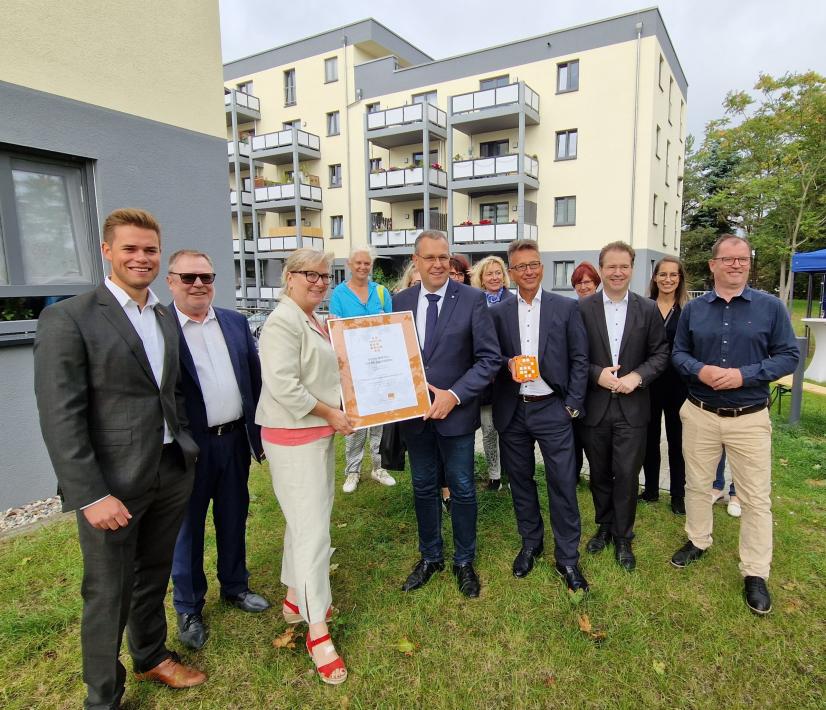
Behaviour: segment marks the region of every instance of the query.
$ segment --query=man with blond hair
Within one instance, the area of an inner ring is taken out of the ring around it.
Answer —
[[[198,448],[189,433],[179,385],[178,334],[172,315],[149,288],[160,268],[160,228],[154,216],[142,209],[119,209],[104,222],[102,252],[112,273],[99,288],[50,306],[41,313],[35,343],[35,388],[42,432],[58,481],[65,510],[76,510],[79,540],[83,558],[81,642],[84,680],[87,687],[86,708],[118,708],[123,695],[126,671],[118,659],[124,628],[128,626],[128,643],[137,679],[157,681],[173,688],[191,687],[206,681],[206,674],[184,665],[165,645],[167,631],[164,604],[175,541],[191,489]]]

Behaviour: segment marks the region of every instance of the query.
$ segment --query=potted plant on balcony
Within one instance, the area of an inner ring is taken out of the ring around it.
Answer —
[[[435,162],[430,165],[430,168],[437,170],[443,170],[443,169],[440,163],[436,162]]]
[[[463,160],[463,156],[459,153],[458,153],[454,155],[454,161],[459,161]]]
[[[466,220],[462,222],[457,226],[473,226],[473,222],[469,220]]]
[[[479,225],[488,225],[492,224],[492,221],[489,219],[482,219],[479,221]]]

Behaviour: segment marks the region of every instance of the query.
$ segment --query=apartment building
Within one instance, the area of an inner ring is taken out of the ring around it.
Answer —
[[[218,3],[195,0],[144,0],[140,3],[56,2],[49,0],[5,0],[0,6],[0,373],[0,510],[54,494],[57,485],[40,433],[33,389],[32,345],[40,311],[52,301],[93,289],[104,278],[100,228],[107,214],[118,207],[144,207],[156,214],[163,229],[162,245],[165,255],[184,247],[204,249],[215,258],[217,299],[224,305],[234,304],[231,246],[226,236],[231,226],[226,204],[225,130],[220,99],[222,84]],[[161,277],[153,286],[161,301],[172,300]]]
[[[238,297],[265,302],[278,296],[283,261],[297,246],[313,246],[335,253],[337,281],[345,277],[345,260],[352,245],[373,245],[383,271],[398,272],[411,253],[416,236],[425,228],[445,230],[454,250],[475,261],[490,253],[504,253],[512,239],[536,239],[545,265],[545,287],[571,294],[570,274],[578,261],[596,261],[601,245],[622,238],[638,251],[633,288],[643,291],[654,261],[679,249],[687,83],[658,9],[649,9],[443,59],[434,60],[372,18],[224,64],[230,190]]]

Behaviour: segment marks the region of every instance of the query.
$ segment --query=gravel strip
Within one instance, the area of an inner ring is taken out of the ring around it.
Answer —
[[[8,509],[0,514],[0,534],[41,521],[61,513],[61,501],[57,495],[46,499],[34,501],[25,505]]]

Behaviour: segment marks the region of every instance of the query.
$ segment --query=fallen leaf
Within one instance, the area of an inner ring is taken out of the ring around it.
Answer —
[[[339,567],[339,563],[331,563],[329,567],[329,571],[331,574],[336,571]]]
[[[659,676],[664,676],[666,668],[665,663],[661,661],[654,661],[652,664],[653,669]]]
[[[348,696],[346,695],[342,695],[339,702],[341,708],[349,708],[350,704],[350,701]]]
[[[273,647],[277,649],[279,648],[296,649],[296,643],[297,633],[294,627],[290,626],[280,635],[273,639],[272,643]]]
[[[551,687],[555,686],[557,681],[555,676],[552,674],[548,674],[543,677],[543,682],[546,687]]]
[[[815,464],[811,467],[815,470],[819,470],[822,468],[821,464]]]
[[[804,606],[801,600],[796,598],[789,598],[786,603],[784,610],[788,613],[796,613],[801,611]]]
[[[18,564],[21,566],[25,566],[30,562],[32,558],[30,557],[25,557],[20,560]]]
[[[406,655],[411,656],[415,649],[415,645],[410,641],[406,638],[403,638],[399,640],[396,646],[396,650]]]
[[[806,483],[814,487],[826,487],[826,479],[806,479]]]
[[[578,619],[579,628],[583,633],[590,634],[592,631],[592,626],[588,615],[580,615]]]
[[[786,467],[784,466],[788,466],[788,460],[786,459],[782,459],[782,457],[779,461],[780,465]]]
[[[346,523],[341,523],[337,524],[337,528],[343,528],[347,527],[347,523],[345,522]]]
[[[789,581],[782,584],[781,587],[786,590],[791,591],[797,589],[798,587],[797,583],[796,583],[792,581]]]

